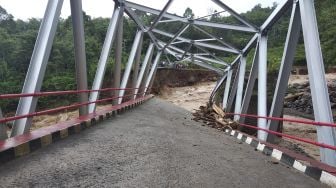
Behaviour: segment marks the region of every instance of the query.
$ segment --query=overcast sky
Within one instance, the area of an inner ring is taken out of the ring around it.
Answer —
[[[33,17],[36,18],[42,18],[47,4],[47,0],[0,0],[0,5],[4,8],[17,19],[21,19],[26,20]],[[209,0],[175,0],[167,12],[175,13],[179,15],[182,15],[187,7],[191,8],[197,17],[203,16],[214,10],[222,11],[222,9],[213,3]],[[83,8],[85,12],[89,15],[93,17],[111,17],[113,8],[114,5],[113,0],[83,0]],[[221,0],[239,13],[248,11],[249,10],[259,3],[264,7],[268,6],[272,6],[273,2],[281,3],[285,0]],[[144,5],[152,7],[152,8],[161,9],[168,0],[129,0],[132,2],[138,3]],[[64,2],[61,16],[64,18],[70,15],[70,4],[69,0],[64,0]]]

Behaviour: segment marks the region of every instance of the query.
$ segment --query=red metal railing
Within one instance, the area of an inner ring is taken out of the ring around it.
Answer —
[[[109,101],[116,99],[130,97],[135,96],[142,95],[146,92],[139,92],[141,93],[125,95],[121,97],[117,96],[115,97],[111,97],[94,101],[82,103],[75,103],[71,105],[58,107],[56,108],[41,111],[17,116],[5,117],[0,119],[0,123],[4,123],[24,118],[28,118],[36,116],[44,115],[58,112],[71,109],[76,109],[82,106],[85,106],[91,104],[97,103],[101,103]],[[77,94],[82,93],[101,92],[112,91],[123,90],[127,90],[144,89],[142,88],[123,88],[125,89],[119,88],[103,88],[105,89],[93,90],[73,90],[63,91],[41,92],[36,93],[16,94],[4,94],[0,95],[0,99],[10,99],[24,97],[40,97],[58,95],[62,95]]]
[[[227,113],[226,114],[227,116],[231,116],[238,115],[244,117],[254,118],[258,119],[260,118],[270,120],[280,121],[287,122],[298,123],[315,126],[319,126],[336,127],[336,124],[332,123],[322,122],[309,121],[296,119],[290,118],[286,118],[270,117],[262,116],[247,114]],[[326,148],[333,150],[336,150],[336,146],[330,145],[323,143],[317,142],[313,140],[298,137],[270,130],[262,128],[257,127],[255,126],[242,123],[239,123],[239,125],[245,127],[257,130],[261,130],[271,134],[284,137],[289,139],[298,141],[302,142],[321,147]]]

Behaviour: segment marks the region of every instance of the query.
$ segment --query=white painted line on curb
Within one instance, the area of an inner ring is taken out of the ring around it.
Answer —
[[[295,160],[293,166],[294,168],[302,172],[305,172],[306,168],[306,166],[299,162]]]
[[[248,144],[251,144],[252,140],[252,138],[251,137],[247,137],[245,142]]]
[[[273,157],[277,159],[277,160],[281,160],[282,154],[282,152],[276,149],[273,149],[272,156]]]

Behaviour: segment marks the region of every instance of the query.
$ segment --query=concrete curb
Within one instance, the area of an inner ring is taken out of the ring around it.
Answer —
[[[261,152],[266,155],[270,156],[275,159],[315,179],[332,187],[336,187],[336,175],[335,177],[336,168],[328,166],[317,161],[309,160],[305,157],[299,155],[292,152],[290,152],[286,149],[278,147],[274,145],[267,143],[261,141],[256,138],[235,130],[226,129],[225,132],[228,135],[232,136],[241,141],[252,146],[256,150]],[[308,166],[303,164],[298,160],[304,160],[315,164],[312,166]],[[326,169],[329,170],[330,171],[326,171]]]
[[[139,105],[154,97],[151,95],[126,102],[120,105],[112,106],[94,113],[71,120],[43,128],[32,131],[29,133],[10,138],[0,142],[0,165],[14,159],[28,154],[39,149],[47,146],[62,139],[66,138],[71,135],[79,133],[84,130],[96,125],[97,123],[110,118],[118,114],[122,113]]]

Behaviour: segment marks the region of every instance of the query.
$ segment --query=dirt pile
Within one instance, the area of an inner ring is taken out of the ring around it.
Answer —
[[[225,117],[225,114],[221,108],[214,104],[210,105],[208,102],[206,106],[200,106],[198,111],[197,109],[193,114],[194,118],[192,119],[198,122],[201,122],[210,127],[215,128],[219,130],[226,131],[224,130],[228,128],[232,130],[233,129],[237,129],[239,124]]]
[[[289,85],[287,95],[285,99],[284,107],[299,111],[300,112],[307,114],[313,114],[313,106],[312,99],[310,91],[310,87],[308,82],[304,82],[302,83],[294,83]],[[334,112],[336,109],[336,80],[328,80],[328,84],[327,84],[329,92],[330,98],[331,106]]]

